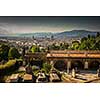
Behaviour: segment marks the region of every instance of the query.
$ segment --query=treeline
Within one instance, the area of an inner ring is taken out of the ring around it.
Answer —
[[[18,48],[12,47],[8,46],[10,45],[4,44],[0,44],[0,61],[5,60],[13,59],[18,58],[16,59],[20,58],[21,55],[20,54],[17,49]]]
[[[65,43],[56,44],[56,43],[53,44],[48,46],[48,50],[68,50],[66,49],[71,50],[100,50],[100,34],[98,31],[97,33],[94,37],[94,35],[88,35],[88,37],[85,37],[83,38],[79,41],[72,41],[72,43],[71,44]]]

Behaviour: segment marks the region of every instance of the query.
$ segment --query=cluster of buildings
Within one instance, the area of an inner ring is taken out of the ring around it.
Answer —
[[[6,43],[10,45],[11,47],[15,47],[19,50],[20,54],[22,53],[23,49],[24,46],[25,48],[25,52],[28,53],[31,46],[32,48],[33,45],[37,45],[41,48],[39,49],[45,49],[46,50],[48,46],[52,45],[53,44],[60,45],[60,43],[69,43],[70,44],[73,40],[74,39],[62,38],[64,39],[53,38],[49,37],[51,38],[45,37],[40,37],[36,38],[30,37],[0,37],[0,43]]]

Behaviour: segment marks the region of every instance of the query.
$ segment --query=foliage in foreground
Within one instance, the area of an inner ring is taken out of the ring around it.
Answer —
[[[52,66],[51,65],[47,63],[43,63],[43,65],[42,72],[43,70],[46,74],[49,73]]]
[[[3,65],[0,65],[0,74],[1,76],[4,75],[10,74],[9,73],[14,71],[18,69],[21,64],[22,63],[18,63],[20,62],[16,60],[9,60],[8,62]]]
[[[21,57],[20,56],[20,55],[17,49],[13,47],[14,48],[10,48],[8,55],[9,59],[13,59]]]

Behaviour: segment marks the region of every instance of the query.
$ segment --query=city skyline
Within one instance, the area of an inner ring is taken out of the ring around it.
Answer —
[[[5,17],[7,16],[3,17],[4,16],[0,17],[0,34],[2,33],[3,35],[2,30],[9,33],[26,33],[43,32],[53,32],[53,33],[66,31],[77,30],[83,30],[96,31],[100,31],[100,17],[94,16],[88,17],[90,16],[25,16],[27,17],[23,16],[13,16],[9,17],[11,16]]]

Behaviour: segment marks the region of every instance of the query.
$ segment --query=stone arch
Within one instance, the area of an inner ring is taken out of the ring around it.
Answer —
[[[88,69],[91,70],[97,70],[99,68],[100,62],[98,60],[94,60],[90,62],[89,61],[89,65]]]
[[[71,69],[72,69],[76,67],[78,69],[84,69],[84,63],[82,61],[78,60],[72,60],[71,65]]]
[[[67,70],[67,61],[65,60],[57,60],[56,62],[55,60],[54,66],[55,68],[61,71]]]

